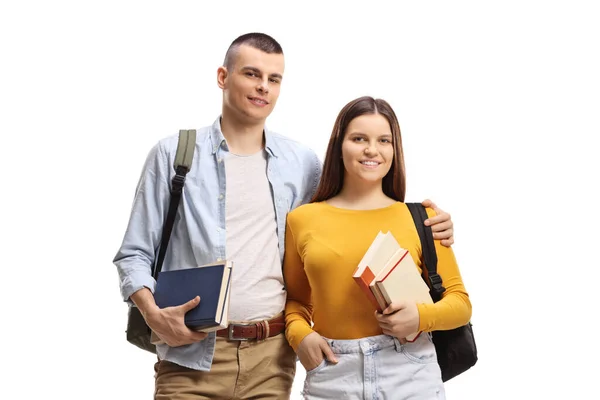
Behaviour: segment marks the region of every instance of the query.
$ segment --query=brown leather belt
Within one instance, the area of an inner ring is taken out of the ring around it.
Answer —
[[[265,320],[254,323],[237,323],[229,324],[227,328],[216,331],[217,336],[223,337],[229,340],[238,341],[252,340],[254,339],[259,341],[271,337],[278,335],[285,330],[285,319],[283,315],[280,315],[269,320]]]

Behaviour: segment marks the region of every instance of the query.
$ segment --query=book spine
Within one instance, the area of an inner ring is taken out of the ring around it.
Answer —
[[[377,311],[382,312],[392,303],[391,300],[388,301],[383,294],[380,287],[378,285],[379,282],[373,282],[370,286],[371,289],[379,307]]]
[[[361,276],[357,277],[353,277],[356,282],[361,290],[372,304],[375,308],[377,311],[382,312],[382,310],[378,302],[370,288],[369,283],[370,285],[370,279],[367,283],[364,279],[365,277],[365,273]],[[373,275],[372,272],[371,275]]]
[[[373,288],[379,292],[381,296],[383,301],[385,302],[386,306],[391,304],[392,302],[391,298],[384,285],[382,281],[377,281],[373,287]]]

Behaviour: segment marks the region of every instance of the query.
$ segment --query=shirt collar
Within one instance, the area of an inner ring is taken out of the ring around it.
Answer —
[[[211,145],[211,150],[213,155],[215,154],[220,146],[227,150],[228,150],[227,144],[221,129],[220,121],[222,120],[220,115],[215,121],[211,127],[210,131]],[[273,139],[272,134],[265,126],[264,132],[265,140],[265,148],[268,154],[271,156],[277,157],[277,147]]]

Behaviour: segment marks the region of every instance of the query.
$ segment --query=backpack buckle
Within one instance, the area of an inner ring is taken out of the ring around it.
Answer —
[[[446,289],[442,285],[443,281],[439,274],[435,273],[428,277],[431,283],[432,289],[437,295],[441,297],[442,293],[444,293]]]

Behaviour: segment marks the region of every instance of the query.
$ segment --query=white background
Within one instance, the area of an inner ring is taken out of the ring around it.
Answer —
[[[351,99],[366,94],[387,99],[399,114],[407,163],[407,202],[431,198],[452,215],[456,230],[455,252],[473,302],[473,322],[481,359],[475,368],[446,384],[448,399],[596,398],[599,349],[597,337],[599,263],[594,250],[598,248],[598,145],[600,100],[599,15],[592,1],[414,2],[299,2],[284,6],[284,2],[206,2],[106,1],[3,1],[0,10],[0,112],[2,195],[1,327],[2,359],[0,397],[14,399],[150,399],[153,392],[153,357],[125,342],[126,305],[120,300],[116,268],[110,263],[121,241],[142,162],[156,141],[179,130],[210,125],[220,112],[221,94],[216,84],[216,71],[230,42],[240,34],[258,30],[272,35],[284,46],[286,69],[281,98],[267,126],[310,145],[322,158],[337,111]],[[293,395],[297,399],[304,373],[300,364]]]

